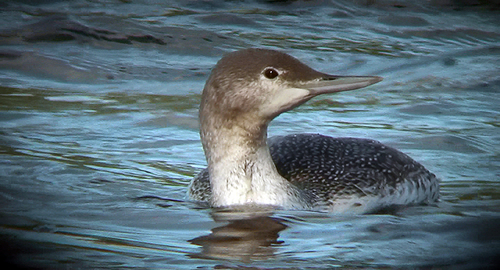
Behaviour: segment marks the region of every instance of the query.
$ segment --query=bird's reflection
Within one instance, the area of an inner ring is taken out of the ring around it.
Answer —
[[[201,258],[236,260],[247,262],[254,260],[273,258],[276,247],[284,242],[278,240],[279,232],[287,228],[282,219],[270,216],[273,212],[267,209],[232,208],[230,209],[223,209],[213,210],[211,214],[213,219],[218,223],[223,222],[227,222],[227,224],[212,229],[210,234],[189,240],[190,243],[201,246],[202,249],[200,253],[191,255],[194,257]]]

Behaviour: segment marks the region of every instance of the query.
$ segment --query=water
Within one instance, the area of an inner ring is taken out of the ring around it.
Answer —
[[[410,268],[469,269],[495,267],[500,248],[500,56],[499,6],[493,3],[478,5],[441,1],[420,4],[413,1],[313,1],[307,2],[235,1],[9,1],[0,3],[0,206],[1,259],[5,265],[54,269],[65,268],[232,268],[245,267],[268,268]],[[218,212],[186,201],[184,195],[190,179],[206,165],[198,136],[197,111],[201,91],[212,66],[226,52],[249,47],[264,47],[284,50],[317,69],[327,73],[384,76],[383,82],[365,89],[317,98],[300,107],[277,118],[270,127],[270,135],[306,132],[377,139],[410,155],[440,177],[442,194],[440,205],[411,207],[394,213],[355,216],[299,211]]]

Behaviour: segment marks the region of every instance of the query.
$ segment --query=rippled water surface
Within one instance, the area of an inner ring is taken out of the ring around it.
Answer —
[[[174,269],[255,267],[260,268],[409,268],[469,269],[495,267],[500,251],[500,14],[498,5],[484,1],[421,1],[272,1],[53,1],[5,1],[0,4],[0,230],[1,260],[12,266],[44,268],[153,268]],[[243,213],[215,211],[185,200],[185,192],[190,179],[206,165],[198,135],[197,112],[201,91],[212,66],[224,53],[247,47],[263,47],[284,50],[315,68],[328,73],[384,76],[384,81],[366,89],[320,97],[277,118],[270,126],[270,136],[306,132],[377,139],[412,156],[441,178],[441,202],[436,206],[419,206],[376,215],[346,216],[303,211],[267,211],[263,209]]]

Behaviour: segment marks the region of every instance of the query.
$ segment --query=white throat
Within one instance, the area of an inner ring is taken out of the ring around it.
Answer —
[[[300,193],[297,189],[278,173],[270,154],[269,149],[266,143],[266,133],[264,132],[264,138],[260,138],[260,143],[256,145],[252,144],[248,144],[248,138],[236,135],[234,131],[226,131],[223,137],[220,128],[216,134],[212,133],[210,135],[216,138],[224,138],[223,140],[211,138],[211,142],[206,150],[212,193],[211,204],[215,207],[231,206],[235,205],[250,204],[278,205],[285,208],[304,208],[304,203],[301,198]]]

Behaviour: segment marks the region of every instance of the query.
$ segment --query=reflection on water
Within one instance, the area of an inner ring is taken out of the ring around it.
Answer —
[[[245,209],[243,213],[232,209],[231,211],[225,210],[212,212],[212,216],[217,223],[227,222],[227,224],[212,229],[210,234],[192,239],[189,242],[202,247],[202,251],[198,254],[194,254],[193,257],[230,260],[237,260],[248,263],[255,260],[264,259],[272,259],[277,248],[275,246],[283,242],[278,240],[279,232],[288,227],[280,219],[270,216],[273,212],[261,212],[261,210],[251,209]]]
[[[498,5],[490,1],[253,1],[243,3],[239,1],[55,1],[5,1],[0,4],[0,254],[0,261],[19,266],[54,269],[65,268],[148,268],[173,269],[254,267],[259,268],[387,268],[472,269],[494,267],[500,251],[499,221],[500,203],[500,93],[500,28],[498,24]],[[228,211],[214,210],[185,201],[186,188],[191,178],[206,165],[198,135],[197,112],[201,90],[212,66],[225,52],[248,47],[282,49],[325,73],[383,76],[384,81],[367,89],[315,99],[271,122],[270,136],[304,132],[376,139],[407,153],[441,178],[441,201],[437,207],[417,206],[374,215],[344,216],[304,211]]]
[[[209,259],[222,262],[223,267],[230,267],[232,262],[239,263],[259,262],[264,266],[271,261],[286,259],[286,264],[292,267],[306,261],[314,261],[317,253],[323,252],[333,259],[328,262],[329,267],[364,267],[368,261],[373,267],[384,267],[389,261],[393,266],[446,267],[472,269],[488,267],[496,264],[500,234],[496,228],[500,225],[500,218],[491,216],[472,217],[440,216],[436,209],[428,209],[423,207],[403,209],[395,216],[383,214],[359,216],[333,215],[307,212],[295,212],[292,217],[285,212],[260,211],[263,209],[215,210],[210,213],[216,223],[209,234],[197,237],[188,241],[201,247],[199,253],[194,253],[189,257]],[[302,252],[287,252],[291,246]]]

